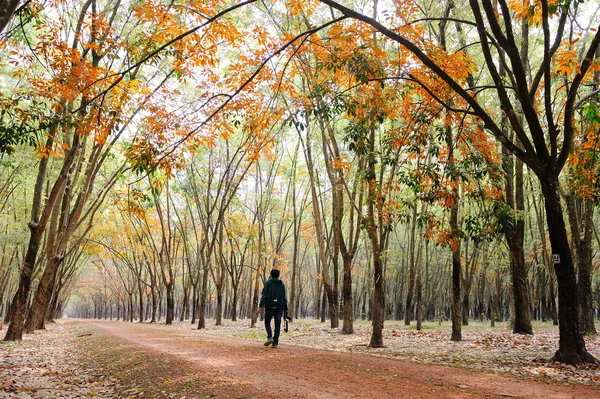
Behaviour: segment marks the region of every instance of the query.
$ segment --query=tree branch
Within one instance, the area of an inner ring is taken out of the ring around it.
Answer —
[[[439,66],[418,47],[409,40],[397,33],[384,26],[374,19],[366,16],[344,6],[332,0],[320,0],[321,2],[334,8],[341,12],[345,16],[365,22],[387,37],[403,46],[417,57],[420,61],[437,75],[445,82],[462,98],[473,108],[474,112],[484,123],[484,127],[490,131],[496,138],[500,142],[510,149],[514,154],[530,163],[534,163],[529,152],[524,151],[520,148],[508,138],[491,117],[475,99]]]
[[[563,146],[558,156],[557,161],[554,167],[555,168],[554,173],[558,174],[562,169],[569,155],[572,145],[574,129],[573,122],[573,115],[576,109],[574,106],[577,93],[583,79],[590,67],[593,59],[597,50],[600,45],[600,29],[598,29],[587,52],[585,57],[580,66],[579,70],[567,92],[567,100],[565,105],[564,126],[564,133]]]

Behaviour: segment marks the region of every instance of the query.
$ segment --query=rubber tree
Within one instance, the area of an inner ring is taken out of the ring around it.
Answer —
[[[409,52],[436,76],[448,85],[466,104],[464,112],[479,119],[487,132],[529,167],[537,177],[545,200],[545,210],[559,292],[559,347],[552,360],[572,364],[598,362],[587,350],[579,326],[577,281],[559,193],[559,177],[570,155],[573,142],[575,113],[581,102],[596,94],[582,95],[584,79],[588,73],[600,42],[600,29],[597,29],[591,41],[581,40],[582,56],[572,60],[576,65],[561,79],[554,79],[553,69],[556,65],[553,59],[563,39],[568,38],[569,28],[574,29],[577,22],[568,15],[577,15],[578,2],[568,1],[558,7],[549,7],[548,2],[542,1],[532,10],[540,17],[542,30],[539,40],[544,50],[539,66],[530,73],[523,64],[515,34],[521,22],[510,9],[506,1],[468,0],[468,14],[464,18],[464,24],[475,28],[478,36],[475,44],[486,61],[479,67],[491,78],[491,84],[485,87],[500,101],[500,107],[516,137],[513,141],[500,126],[501,115],[494,115],[484,102],[487,96],[476,96],[448,74],[431,53],[426,53],[420,44],[371,18],[332,0],[320,0],[325,4],[340,12],[346,17],[362,21]],[[505,65],[507,78],[503,78],[499,72],[498,63]],[[520,112],[523,116],[522,120],[517,116]],[[550,21],[555,14],[557,20]]]

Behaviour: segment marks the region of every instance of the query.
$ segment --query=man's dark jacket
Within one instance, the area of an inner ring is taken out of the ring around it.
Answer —
[[[273,309],[280,309],[287,310],[287,305],[286,290],[285,286],[283,282],[277,278],[271,278],[265,282],[264,287],[262,291],[260,303],[258,308]]]

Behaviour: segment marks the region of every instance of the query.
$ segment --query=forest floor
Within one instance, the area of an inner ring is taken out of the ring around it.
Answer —
[[[103,321],[66,320],[49,326],[48,331],[27,335],[21,343],[0,343],[0,398],[175,398],[179,399],[230,398],[489,398],[600,398],[600,369],[596,367],[571,367],[548,363],[557,343],[556,327],[537,325],[534,337],[513,336],[502,326],[491,329],[479,323],[463,328],[464,342],[449,342],[447,326],[427,325],[425,330],[418,332],[394,322],[386,322],[385,348],[368,349],[369,327],[368,322],[357,322],[355,335],[343,335],[324,324],[309,320],[294,321],[288,334],[282,332],[279,349],[265,348],[263,329],[249,329],[247,320],[236,322],[226,321],[224,326],[217,327],[210,321],[207,330],[197,331],[189,323],[177,323],[173,326]],[[596,356],[600,355],[600,338],[589,338],[587,348]]]
[[[469,321],[470,325],[462,327],[462,342],[450,342],[451,321],[423,323],[422,330],[416,331],[414,320],[410,326],[405,326],[403,321],[386,321],[384,331],[384,348],[368,348],[372,329],[370,321],[355,320],[354,325],[355,334],[340,334],[341,329],[331,329],[328,321],[324,323],[310,319],[300,319],[289,324],[289,333],[282,333],[282,344],[397,359],[411,362],[451,366],[481,371],[501,373],[523,378],[558,384],[575,383],[600,386],[600,368],[596,366],[573,367],[549,361],[557,350],[559,340],[558,327],[549,322],[533,322],[534,335],[512,334],[509,322],[499,322],[492,328],[488,322]],[[256,324],[261,328],[249,329],[249,320],[235,321],[223,320],[223,326],[215,326],[213,321],[208,321],[205,332],[213,335],[264,341],[265,335],[262,321]],[[600,336],[585,337],[587,350],[600,360]],[[196,326],[189,323],[174,322],[173,327],[194,331]]]

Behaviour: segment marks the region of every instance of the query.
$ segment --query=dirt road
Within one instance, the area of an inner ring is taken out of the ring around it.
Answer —
[[[255,341],[217,337],[198,331],[187,331],[161,326],[102,321],[81,321],[92,327],[120,339],[132,342],[146,350],[169,354],[190,363],[197,373],[242,387],[251,396],[259,398],[469,398],[542,398],[546,399],[573,398],[600,398],[600,388],[580,386],[559,386],[528,381],[521,381],[496,374],[481,373],[449,367],[418,364],[388,359],[287,346],[283,343],[278,349],[266,348]]]

